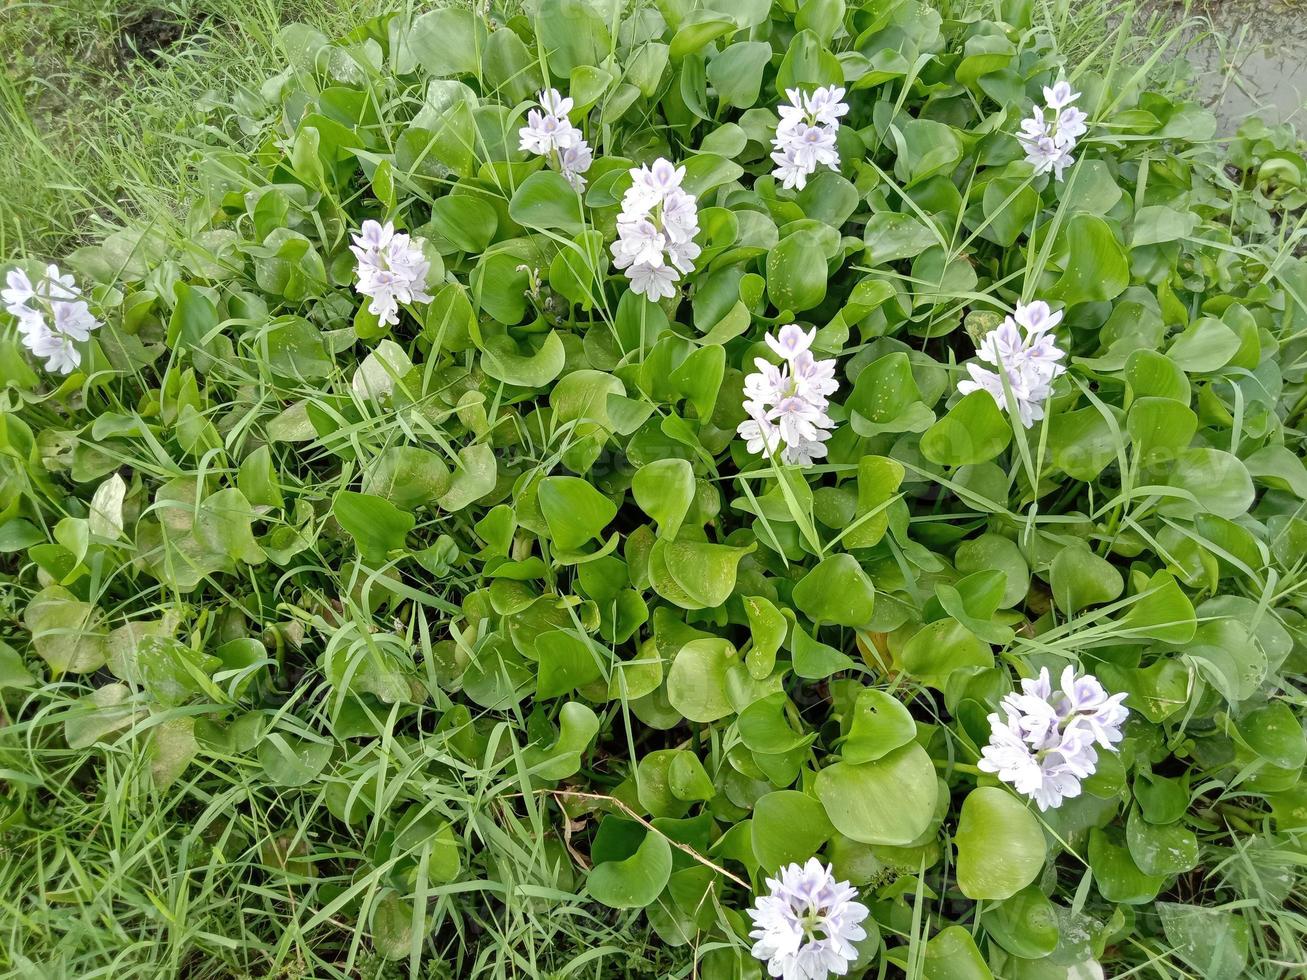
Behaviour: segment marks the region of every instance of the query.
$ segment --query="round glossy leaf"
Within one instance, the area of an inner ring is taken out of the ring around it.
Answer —
[[[1043,868],[1046,852],[1044,834],[1037,819],[1026,806],[1005,790],[994,787],[977,787],[963,802],[954,841],[958,851],[956,875],[959,888],[968,898],[1001,900],[1009,898],[1031,883]]]
[[[855,764],[875,761],[913,740],[916,730],[915,723],[907,707],[890,693],[874,688],[866,688],[858,693],[853,709],[849,733],[841,746],[840,753],[844,761]]]
[[[734,709],[728,696],[727,671],[738,662],[738,654],[730,641],[718,638],[694,639],[685,644],[676,655],[669,672],[667,683],[667,696],[672,706],[689,720],[703,723],[715,721],[733,713]]]
[[[894,751],[877,761],[860,764],[840,762],[821,770],[816,779],[816,793],[836,830],[854,840],[873,844],[906,845],[917,839],[928,829],[934,816],[938,792],[938,782],[930,758],[920,745],[912,743]]]
[[[921,436],[921,452],[931,461],[944,466],[961,466],[985,462],[995,457],[1005,449],[1011,440],[1012,430],[993,397],[986,391],[974,391],[965,396]]]
[[[814,623],[864,627],[871,621],[874,606],[875,588],[855,558],[848,554],[842,553],[829,556],[821,561],[798,582],[793,591],[794,602]]]
[[[648,832],[635,853],[626,859],[597,864],[590,872],[587,885],[588,894],[597,901],[611,908],[622,909],[643,908],[653,903],[666,886],[672,870],[672,849],[666,839],[658,833]]]
[[[821,803],[816,799],[802,792],[784,790],[766,794],[755,803],[751,827],[753,851],[763,869],[772,873],[784,865],[794,862],[802,863],[817,853],[833,832],[833,828]]]
[[[1124,589],[1124,580],[1121,574],[1111,563],[1095,554],[1084,544],[1065,546],[1054,558],[1050,573],[1050,584],[1059,609],[1069,616],[1088,606],[1110,602],[1119,597]]]

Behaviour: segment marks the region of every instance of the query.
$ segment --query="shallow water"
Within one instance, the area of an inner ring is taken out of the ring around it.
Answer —
[[[1307,113],[1303,112],[1307,94],[1307,0],[1201,0],[1189,6],[1189,16],[1202,22],[1191,23],[1186,35],[1193,43],[1183,56],[1190,64],[1201,93],[1217,113],[1223,133],[1233,133],[1247,116],[1260,114],[1270,122],[1293,122],[1301,132],[1307,128]],[[1152,6],[1179,22],[1184,19],[1185,5],[1161,0]]]

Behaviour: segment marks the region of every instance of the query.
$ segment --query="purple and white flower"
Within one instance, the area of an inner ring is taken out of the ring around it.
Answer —
[[[826,455],[826,443],[835,424],[828,413],[829,397],[839,387],[834,375],[835,359],[815,359],[810,348],[816,334],[815,328],[805,333],[796,323],[782,326],[777,335],[766,334],[766,344],[785,361],[779,367],[762,358],[755,358],[755,371],[745,377],[743,406],[749,417],[736,430],[745,439],[749,453],[770,456],[781,449],[783,462],[805,466]]]
[[[751,955],[766,962],[768,975],[786,980],[824,980],[831,975],[844,977],[858,954],[853,944],[867,938],[862,924],[869,914],[867,907],[857,901],[858,892],[849,882],[836,880],[831,868],[813,857],[803,865],[793,863],[780,868],[776,877],[767,879],[768,894],[757,897],[754,908],[746,910],[755,925],[749,935],[754,941]]]
[[[660,158],[651,165],[631,169],[632,184],[625,192],[617,222],[617,240],[610,246],[616,268],[625,271],[632,290],[654,301],[675,296],[681,275],[691,273],[702,248],[693,241],[699,230],[697,201],[681,187],[686,170]]]
[[[572,125],[568,116],[574,104],[570,97],[563,97],[558,90],[551,88],[538,93],[539,108],[528,110],[527,125],[519,129],[519,146],[521,150],[546,157],[550,165],[559,171],[577,191],[583,190],[586,185],[584,175],[593,163],[593,152],[579,129]]]
[[[399,323],[398,310],[400,304],[431,301],[432,297],[426,292],[426,280],[431,266],[421,247],[421,239],[411,239],[408,234],[396,232],[391,221],[383,224],[371,219],[364,221],[359,234],[354,236],[350,248],[357,258],[357,292],[370,298],[369,311],[378,317],[381,323],[393,325]]]
[[[82,355],[78,344],[86,342],[101,323],[91,312],[72,276],[61,273],[56,264],[49,264],[43,275],[34,282],[23,269],[13,268],[6,274],[6,287],[0,290],[0,298],[8,312],[16,318],[19,336],[24,345],[38,358],[45,361],[46,371],[67,375],[81,365]]]
[[[804,188],[809,175],[822,165],[838,171],[840,160],[835,141],[840,117],[848,112],[848,105],[841,101],[846,91],[839,87],[820,87],[810,93],[803,94],[799,88],[786,89],[789,104],[777,106],[780,119],[773,142],[774,149],[771,155],[775,165],[773,174],[785,188]]]
[[[1034,168],[1036,175],[1052,172],[1058,181],[1062,181],[1064,170],[1074,162],[1073,152],[1078,139],[1087,132],[1086,114],[1071,104],[1081,95],[1072,89],[1069,83],[1063,80],[1043,89],[1046,106],[1035,106],[1031,116],[1023,120],[1017,137],[1026,153],[1026,159]]]
[[[1057,347],[1053,331],[1062,319],[1062,311],[1054,313],[1044,301],[1035,301],[1029,304],[1018,304],[1016,310],[983,338],[977,349],[978,359],[995,367],[996,371],[973,364],[966,365],[970,378],[959,383],[958,390],[964,395],[979,390],[988,391],[1002,410],[1009,408],[1004,385],[1005,377],[1015,403],[1018,415],[1026,429],[1044,417],[1044,403],[1051,392],[1052,382],[1066,371],[1061,362],[1065,352]]]
[[[1097,768],[1098,748],[1114,751],[1122,738],[1121,728],[1130,713],[1123,703],[1126,694],[1109,695],[1093,674],[1076,675],[1075,667],[1068,665],[1060,677],[1060,688],[1054,690],[1048,668],[1042,668],[1038,677],[1021,680],[1021,690],[1005,696],[1000,705],[1002,712],[988,715],[991,734],[977,767],[983,771],[993,773],[1045,810],[1058,807],[1063,800],[1080,795],[1082,780],[1092,775]]]

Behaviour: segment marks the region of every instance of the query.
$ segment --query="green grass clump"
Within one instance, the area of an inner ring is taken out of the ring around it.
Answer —
[[[784,865],[819,857],[868,910],[847,976],[1290,978],[1303,974],[1304,676],[1307,672],[1307,266],[1301,258],[1307,165],[1293,129],[1252,120],[1225,139],[1175,67],[1179,29],[1099,3],[743,2],[715,12],[694,4],[540,0],[524,7],[334,8],[210,3],[166,9],[18,7],[0,31],[22,55],[5,79],[0,155],[4,266],[39,281],[48,259],[72,273],[97,326],[52,373],[34,317],[58,326],[64,300],[25,296],[16,272],[0,329],[0,964],[8,977],[762,978],[747,912]],[[981,767],[1008,694],[1067,667],[1126,697],[1123,735],[1050,807]],[[793,322],[838,384],[820,404],[827,450],[808,465],[748,446],[744,387]],[[632,169],[661,158],[684,167],[694,244],[667,297],[643,297],[611,251],[630,232]],[[786,189],[770,158],[784,92],[846,82],[835,162]],[[1026,391],[1021,371],[967,394],[992,330],[1048,301],[1059,369]],[[1060,78],[1088,116],[1064,174],[1036,173],[1015,134]],[[569,123],[595,152],[581,189],[518,140],[542,87],[570,95]],[[402,237],[385,271],[417,278],[388,323],[353,245],[377,221]]]

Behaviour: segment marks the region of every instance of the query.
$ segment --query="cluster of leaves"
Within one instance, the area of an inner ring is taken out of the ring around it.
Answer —
[[[777,866],[820,854],[873,910],[857,967],[929,977],[1073,977],[1167,961],[1214,978],[1295,969],[1299,918],[1290,907],[1267,929],[1248,910],[1283,906],[1298,880],[1305,815],[1302,675],[1307,664],[1307,477],[1299,428],[1307,405],[1307,272],[1285,223],[1302,196],[1303,162],[1285,142],[1255,131],[1223,153],[1208,111],[1141,87],[1148,67],[1076,71],[1017,0],[947,20],[918,0],[668,2],[623,11],[595,0],[542,0],[502,23],[459,6],[375,20],[338,42],[291,27],[292,64],[264,86],[258,150],[207,149],[196,157],[197,204],[177,236],[142,224],[68,256],[106,321],[82,370],[63,382],[37,374],[8,329],[0,343],[0,520],[9,643],[0,648],[4,834],[30,838],[58,817],[41,767],[57,756],[64,780],[94,797],[109,758],[128,756],[140,798],[162,800],[211,861],[265,901],[269,926],[298,912],[297,955],[330,976],[356,969],[361,934],[385,957],[490,969],[475,937],[521,902],[652,932],[656,953],[558,943],[528,974],[599,961],[606,976],[673,963],[704,978],[760,977],[742,911]],[[975,765],[997,703],[1019,677],[1070,662],[1128,695],[1128,736],[1073,799],[1042,815]],[[829,459],[804,470],[750,457],[737,435],[741,384],[768,331],[793,320],[818,327],[815,349],[840,363]],[[630,292],[607,256],[629,167],[661,155],[682,164],[700,208],[702,254],[678,297],[655,305]],[[1066,310],[1058,341],[1073,354],[1044,421],[1024,430],[984,392],[957,396],[958,365],[1017,300],[1037,297]],[[826,83],[848,86],[839,169],[786,192],[769,175],[778,93]],[[371,217],[427,239],[433,300],[381,325],[356,295],[349,235]],[[1064,183],[1034,177],[1013,134],[1042,85],[1069,73],[1093,124]],[[597,156],[583,194],[516,145],[524,110],[546,84],[568,93]],[[202,956],[240,958],[217,934],[189,937]]]

